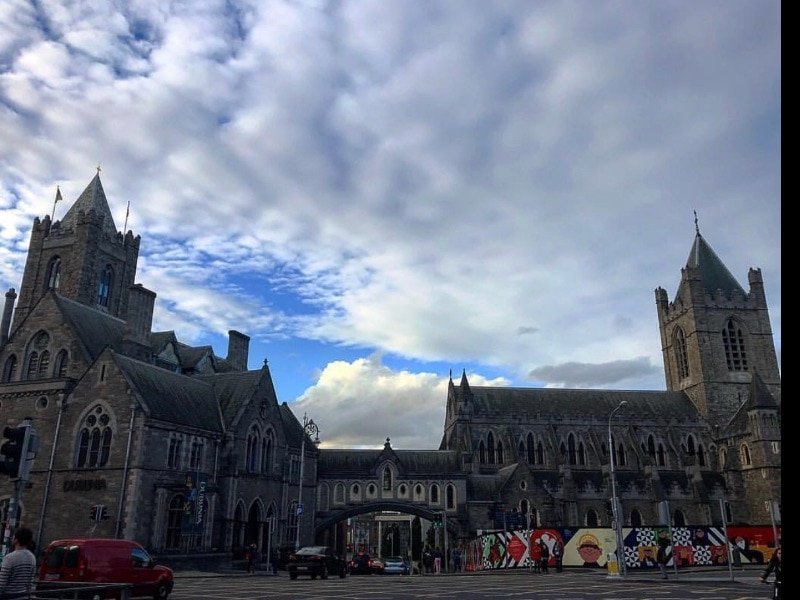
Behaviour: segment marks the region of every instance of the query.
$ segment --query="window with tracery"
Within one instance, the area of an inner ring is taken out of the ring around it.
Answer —
[[[681,327],[677,327],[674,336],[674,346],[675,358],[679,377],[682,379],[689,376],[689,367],[687,349],[685,335]]]
[[[454,510],[456,506],[456,501],[455,488],[452,484],[448,484],[446,488],[446,508],[449,510]]]
[[[731,319],[729,319],[722,333],[724,347],[727,365],[729,371],[748,371],[744,336],[741,328]]]
[[[391,491],[393,487],[392,478],[392,472],[390,468],[386,467],[383,472],[382,483],[383,491]]]
[[[108,462],[113,434],[110,417],[103,405],[95,405],[84,418],[79,435],[76,468],[93,468],[105,466]]]
[[[62,349],[57,353],[54,368],[54,376],[59,378],[66,377],[67,373],[68,363],[68,355],[67,351]]]

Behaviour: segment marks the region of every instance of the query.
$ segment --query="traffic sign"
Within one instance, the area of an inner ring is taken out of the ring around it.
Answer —
[[[296,507],[296,514],[297,516],[301,516],[303,513],[303,505],[302,503],[298,503]]]

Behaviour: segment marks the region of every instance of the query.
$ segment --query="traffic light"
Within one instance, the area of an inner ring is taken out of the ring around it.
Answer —
[[[14,427],[6,426],[3,431],[3,435],[6,440],[0,447],[0,473],[4,474],[12,478],[17,478],[20,474],[20,468],[24,459],[26,459],[25,452],[25,447],[29,427],[23,426]]]
[[[97,504],[90,507],[90,520],[96,522],[103,520],[107,520],[109,517],[106,506],[101,504]]]

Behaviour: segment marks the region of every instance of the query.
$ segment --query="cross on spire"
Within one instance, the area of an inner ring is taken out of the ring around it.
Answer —
[[[698,234],[699,236],[700,233],[699,228],[697,211],[695,210],[693,210],[694,216],[694,221],[697,235]]]

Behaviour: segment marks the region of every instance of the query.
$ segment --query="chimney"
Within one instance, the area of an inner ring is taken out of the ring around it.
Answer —
[[[249,351],[249,345],[250,337],[235,330],[228,330],[229,338],[228,351],[226,359],[236,371],[246,371],[247,367]]]
[[[14,302],[17,296],[14,288],[10,288],[4,297],[6,298],[2,316],[2,320],[0,323],[0,348],[4,347],[9,338],[9,334]]]
[[[140,284],[135,284],[129,288],[128,304],[123,339],[124,353],[128,356],[150,362],[151,344],[150,338],[156,293],[145,288]]]

